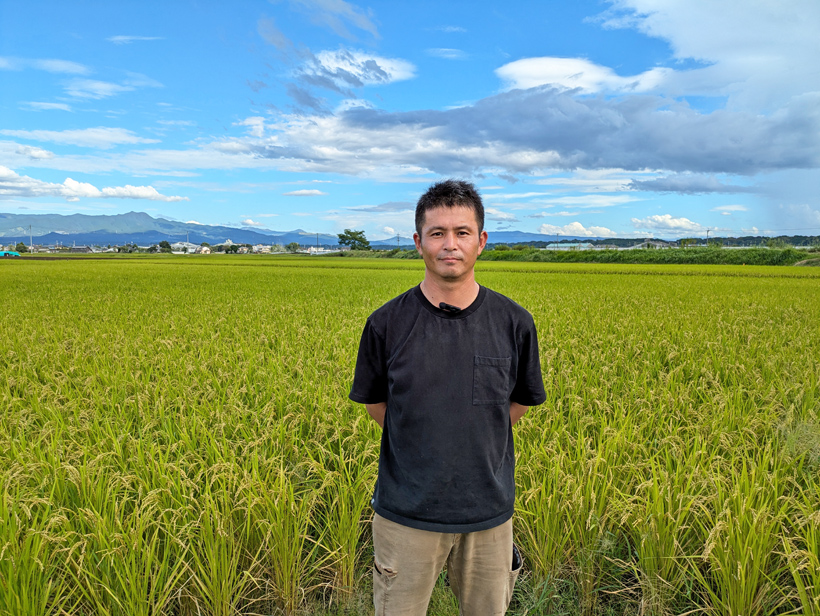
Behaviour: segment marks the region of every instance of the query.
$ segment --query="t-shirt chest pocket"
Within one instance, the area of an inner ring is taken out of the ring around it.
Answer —
[[[509,381],[511,357],[492,357],[474,356],[473,405],[502,404],[509,401]]]

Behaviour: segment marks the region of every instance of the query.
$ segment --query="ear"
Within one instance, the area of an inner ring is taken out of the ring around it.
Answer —
[[[484,229],[479,235],[479,243],[478,254],[480,255],[486,246],[488,239],[488,232]]]
[[[420,235],[416,232],[414,232],[413,237],[416,249],[419,254],[423,256],[422,252],[421,239]]]

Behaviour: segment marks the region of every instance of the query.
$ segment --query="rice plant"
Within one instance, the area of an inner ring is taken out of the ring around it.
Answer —
[[[419,281],[423,265],[419,261],[240,257],[196,260],[154,257],[130,260],[0,262],[0,409],[0,615],[89,614],[173,616],[256,614],[367,614],[370,499],[376,472],[380,432],[361,407],[347,400],[361,327],[370,311]],[[524,552],[525,568],[512,608],[514,613],[601,616],[618,613],[663,615],[700,611],[736,616],[787,613],[818,614],[820,469],[820,307],[813,268],[499,262],[479,262],[478,280],[530,309],[538,327],[547,403],[531,410],[514,429],[518,458],[515,539]],[[456,609],[442,583],[434,599],[442,611]]]

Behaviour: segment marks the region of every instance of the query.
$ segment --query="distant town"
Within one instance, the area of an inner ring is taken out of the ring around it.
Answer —
[[[220,243],[202,242],[198,244],[186,241],[171,242],[163,241],[148,245],[139,245],[134,243],[98,245],[30,244],[19,242],[0,246],[0,251],[24,254],[37,254],[146,253],[150,254],[163,253],[181,255],[236,254],[290,254],[327,255],[355,250],[389,251],[398,249],[412,250],[414,245],[393,246],[385,244],[371,245],[361,233],[357,242],[351,242],[340,234],[340,244],[301,244],[296,242],[264,244],[236,243],[228,239]],[[488,244],[489,250],[512,250],[537,249],[551,251],[624,250],[655,250],[702,247],[741,248],[753,247],[811,249],[820,245],[820,237],[793,236],[773,238],[767,237],[732,238],[685,238],[675,241],[667,241],[656,239],[641,240],[617,238],[598,239],[585,242],[568,239],[553,242],[533,241],[511,245],[500,243]]]

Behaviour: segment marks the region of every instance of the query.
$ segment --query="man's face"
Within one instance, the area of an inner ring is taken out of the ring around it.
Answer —
[[[440,207],[427,211],[421,233],[414,233],[414,239],[417,250],[424,260],[428,274],[443,282],[457,282],[471,276],[476,260],[484,248],[488,238],[486,230],[479,232],[474,210],[469,207],[456,206],[454,207]]]

